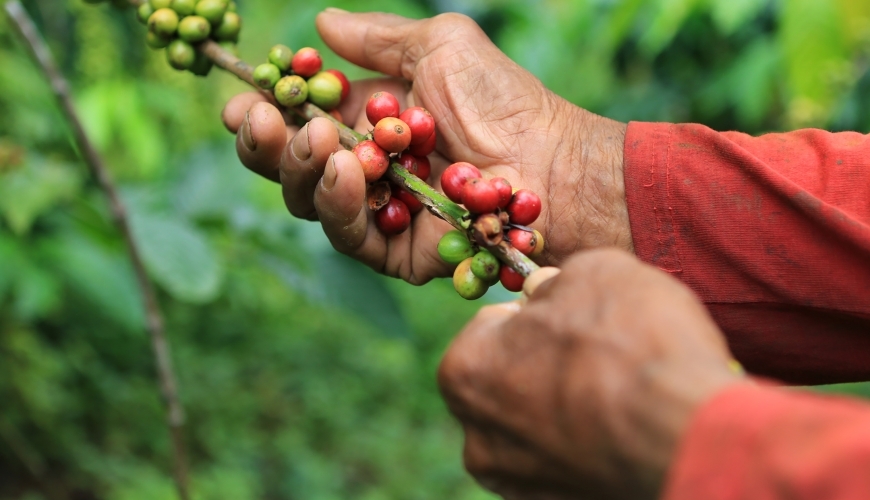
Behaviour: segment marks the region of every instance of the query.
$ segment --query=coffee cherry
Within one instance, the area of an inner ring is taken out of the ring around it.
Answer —
[[[194,13],[196,4],[196,0],[171,0],[171,8],[181,17],[192,15]]]
[[[342,114],[336,109],[328,110],[328,114],[334,118],[339,122],[344,123]]]
[[[411,133],[407,124],[397,118],[388,117],[380,120],[376,125],[373,132],[373,137],[376,143],[387,151],[394,153],[399,153],[408,147],[411,139]]]
[[[411,130],[412,136],[411,144],[423,144],[435,130],[435,122],[429,111],[421,107],[411,107],[403,111],[398,117],[407,123]]]
[[[508,231],[507,236],[513,246],[526,255],[531,255],[537,249],[538,243],[537,235],[532,231],[515,228]]]
[[[351,87],[349,81],[344,73],[336,69],[329,69],[325,71],[332,74],[338,78],[342,85],[341,100],[342,102],[346,99],[349,94]]]
[[[405,170],[414,175],[419,177],[418,173],[419,167],[418,159],[412,155],[405,153],[396,158],[396,160]]]
[[[164,48],[168,46],[172,40],[172,38],[159,35],[151,31],[147,31],[145,41],[148,46],[153,49],[160,49]]]
[[[394,236],[403,232],[410,226],[411,220],[411,214],[406,204],[397,198],[391,198],[389,202],[382,208],[375,213],[375,219],[376,225],[381,232],[388,236]]]
[[[411,214],[418,214],[424,207],[422,203],[403,187],[393,184],[391,186],[391,196],[404,202]]]
[[[475,219],[472,225],[472,235],[476,243],[482,247],[490,247],[498,245],[503,241],[504,235],[503,230],[504,226],[501,222],[500,217],[492,213],[488,213],[479,216]]]
[[[531,257],[536,257],[542,254],[544,250],[545,246],[545,242],[543,237],[541,233],[537,230],[533,230],[535,237],[536,244],[534,250],[528,255]]]
[[[154,11],[164,8],[170,8],[171,6],[172,0],[150,0],[148,2]]]
[[[358,143],[352,150],[359,160],[362,166],[366,182],[373,182],[383,176],[389,166],[389,158],[388,153],[372,140],[365,140]]]
[[[504,209],[510,202],[513,194],[511,185],[506,179],[499,177],[490,180],[490,183],[498,190],[499,196],[498,208]]]
[[[376,92],[368,100],[366,106],[366,115],[368,120],[372,125],[376,124],[381,120],[388,117],[398,118],[399,114],[399,103],[395,96],[388,92]]]
[[[171,37],[175,35],[179,22],[178,14],[173,10],[169,8],[162,8],[157,10],[149,17],[148,24],[149,31],[151,31],[163,37]]]
[[[203,17],[194,15],[185,17],[179,22],[178,29],[178,34],[181,39],[191,43],[196,43],[205,40],[211,32],[211,26],[207,20]]]
[[[493,212],[497,209],[499,200],[499,195],[498,191],[491,183],[484,179],[480,178],[472,178],[468,179],[463,189],[462,199],[463,203],[468,210],[474,214],[489,213]]]
[[[170,43],[166,50],[166,56],[169,63],[172,67],[178,70],[189,69],[193,64],[196,57],[196,51],[190,44],[177,38]]]
[[[493,283],[498,280],[499,272],[501,265],[497,258],[488,250],[482,249],[472,257],[471,270],[474,275],[488,283]]]
[[[308,100],[326,111],[338,106],[341,100],[342,85],[340,80],[333,74],[325,72],[319,72],[313,76],[308,80],[309,92]]]
[[[218,42],[218,45],[225,50],[229,52],[237,57],[239,56],[238,48],[235,42],[227,41]]]
[[[148,20],[155,9],[147,2],[140,5],[137,10],[137,19],[142,23],[147,25]]]
[[[458,203],[462,203],[463,190],[467,180],[471,178],[481,178],[482,176],[478,168],[466,162],[458,162],[447,167],[441,176],[441,186],[446,196],[453,201]]]
[[[284,106],[291,107],[302,104],[308,98],[308,86],[306,81],[302,78],[295,75],[282,77],[275,85],[273,92],[277,101]]]
[[[475,255],[474,249],[465,234],[457,230],[452,230],[444,234],[440,240],[437,246],[438,253],[442,260],[450,264],[458,264],[464,260],[470,258]]]
[[[231,0],[230,1],[228,4],[227,9],[228,12],[236,12],[237,10],[237,5],[235,1]]]
[[[510,221],[515,224],[528,225],[534,222],[540,214],[542,205],[539,197],[532,191],[525,189],[519,189],[513,196],[511,201],[506,208],[510,217]]]
[[[488,289],[488,284],[483,280],[475,275],[471,269],[472,258],[468,258],[459,263],[453,274],[453,286],[460,296],[468,300],[474,300],[483,296]]]
[[[281,78],[281,73],[278,67],[270,63],[265,63],[257,66],[253,72],[253,80],[260,88],[267,89],[273,89],[277,83]]]
[[[417,144],[412,144],[409,149],[409,152],[414,155],[420,157],[424,157],[429,155],[435,150],[436,146],[436,133],[433,132],[424,142]]]
[[[506,290],[514,292],[518,292],[522,291],[523,284],[525,280],[523,276],[515,271],[507,265],[502,265],[499,271],[499,279]]]
[[[237,41],[241,28],[241,18],[236,12],[225,12],[219,24],[215,28],[213,37],[218,40]]]
[[[195,14],[206,18],[212,25],[216,25],[220,23],[226,10],[227,6],[226,0],[198,0],[195,9]]]
[[[420,157],[416,157],[418,165],[418,171],[417,176],[424,181],[428,179],[431,174],[431,165],[429,159],[425,156]]]
[[[308,47],[300,48],[293,57],[291,65],[293,72],[302,77],[307,78],[311,77],[320,72],[322,65],[322,60],[320,54],[316,49]]]
[[[207,76],[213,67],[213,63],[206,55],[199,51],[196,51],[196,56],[193,65],[189,69],[190,72],[197,76]]]
[[[291,68],[293,53],[291,49],[285,45],[279,44],[271,48],[268,55],[268,61],[279,68],[283,72],[288,72]]]

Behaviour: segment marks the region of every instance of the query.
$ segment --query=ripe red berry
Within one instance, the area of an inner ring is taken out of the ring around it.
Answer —
[[[417,158],[412,155],[405,153],[403,153],[396,159],[399,164],[407,171],[412,174],[419,177],[418,173],[419,171],[419,163]]]
[[[329,69],[325,71],[330,73],[337,77],[342,84],[341,101],[345,100],[349,94],[351,88],[350,85],[351,85],[347,77],[340,71],[336,69]]]
[[[410,143],[411,137],[411,131],[407,124],[398,118],[388,117],[380,120],[375,127],[373,133],[373,137],[376,143],[387,151],[394,153],[399,153],[406,149]]]
[[[434,131],[424,142],[417,144],[412,144],[409,149],[409,153],[410,153],[418,157],[424,157],[429,155],[435,150],[436,146],[436,135],[437,135]]]
[[[389,203],[375,213],[375,217],[376,225],[380,231],[389,236],[397,235],[403,232],[410,226],[411,220],[411,214],[406,204],[397,198],[391,198]]]
[[[476,214],[489,213],[494,212],[498,206],[499,196],[498,189],[485,179],[479,178],[472,178],[467,180],[463,188],[463,195],[462,199],[464,204],[469,211]]]
[[[441,184],[443,191],[448,198],[457,203],[462,203],[463,190],[467,180],[471,178],[481,178],[482,176],[478,168],[466,162],[458,162],[447,167],[441,176]]]
[[[429,159],[425,156],[420,157],[416,157],[418,165],[418,171],[417,176],[424,181],[428,179],[431,174],[431,165]]]
[[[308,47],[304,47],[295,53],[292,59],[291,66],[294,73],[304,78],[308,78],[320,72],[322,65],[322,58],[316,49]]]
[[[423,144],[435,130],[435,122],[429,111],[421,107],[412,107],[403,111],[398,117],[406,122],[411,129],[412,135],[411,144]]]
[[[389,166],[389,157],[387,152],[371,140],[366,140],[357,144],[352,150],[359,160],[362,166],[366,182],[372,182],[380,178],[386,171]]]
[[[495,186],[499,193],[499,197],[498,208],[504,209],[510,202],[513,194],[511,185],[506,179],[499,177],[489,180]]]
[[[395,96],[388,92],[377,92],[368,99],[366,106],[366,116],[370,123],[374,125],[384,118],[389,117],[398,118],[399,114],[399,103]]]
[[[423,208],[423,204],[404,188],[393,184],[391,185],[392,193],[392,197],[399,199],[406,205],[411,214],[418,214]]]
[[[514,292],[518,292],[522,290],[523,285],[525,278],[507,265],[503,265],[499,271],[499,278],[505,289]]]
[[[538,239],[537,232],[529,231],[522,229],[515,228],[508,231],[507,236],[513,246],[526,255],[533,255],[538,246]]]
[[[521,189],[514,193],[512,200],[505,209],[509,214],[511,223],[523,225],[528,225],[534,222],[540,214],[542,205],[539,197],[532,191],[525,189]]]

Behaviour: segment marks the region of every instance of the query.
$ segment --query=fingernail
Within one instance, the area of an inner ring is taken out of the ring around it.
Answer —
[[[337,171],[335,167],[335,158],[334,154],[330,154],[330,156],[325,166],[324,173],[321,182],[324,191],[330,191],[334,186],[336,182],[337,178]]]
[[[325,9],[325,12],[330,13],[341,14],[345,14],[350,13],[346,10],[334,7],[329,7]]]
[[[299,132],[293,142],[292,147],[292,151],[295,158],[300,161],[306,161],[310,156],[310,140],[308,128],[308,124],[306,124]]]
[[[257,147],[257,143],[253,136],[250,121],[250,113],[246,112],[245,118],[242,124],[241,128],[239,132],[241,139],[246,149],[250,151],[255,151]]]

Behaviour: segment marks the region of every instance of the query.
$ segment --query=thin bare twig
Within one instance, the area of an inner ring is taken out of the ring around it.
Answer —
[[[176,377],[174,373],[163,321],[154,289],[147,275],[142,258],[133,239],[127,215],[115,185],[104,162],[87,135],[72,101],[68,84],[60,72],[48,48],[31,19],[18,0],[12,0],[5,5],[5,10],[46,77],[71,128],[79,151],[92,174],[107,197],[114,222],[123,235],[141,294],[146,317],[146,327],[150,337],[155,360],[160,389],[167,412],[167,417],[173,449],[173,470],[178,493],[182,500],[189,500],[189,487],[187,458],[183,431],[185,416],[178,395]]]

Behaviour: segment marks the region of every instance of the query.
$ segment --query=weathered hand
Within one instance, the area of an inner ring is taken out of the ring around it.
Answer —
[[[470,18],[448,13],[431,19],[412,20],[389,14],[351,14],[330,9],[318,15],[317,26],[325,42],[339,55],[360,66],[381,72],[394,78],[355,82],[350,97],[339,109],[347,122],[363,133],[371,129],[364,112],[365,101],[374,91],[387,90],[398,96],[403,105],[421,105],[430,110],[437,122],[439,160],[433,161],[433,185],[446,165],[454,161],[470,161],[490,175],[506,177],[514,187],[529,188],[541,195],[544,207],[535,227],[543,233],[548,244],[542,262],[556,264],[578,249],[607,245],[632,249],[624,192],[621,160],[625,125],[586,112],[548,91],[539,80],[505,56]],[[418,284],[450,273],[450,266],[440,260],[436,251],[438,239],[450,227],[425,211],[416,216],[409,231],[388,239],[375,228],[371,212],[364,206],[365,184],[360,166],[354,155],[341,149],[334,127],[326,119],[313,120],[299,131],[285,125],[280,112],[255,93],[237,95],[224,110],[224,120],[231,132],[239,131],[237,145],[241,161],[252,170],[281,183],[287,206],[296,217],[319,220],[334,247],[380,271]]]
[[[465,428],[465,467],[485,486],[510,499],[614,498],[639,500],[657,498],[680,437],[693,411],[714,393],[742,379],[728,368],[729,352],[718,329],[693,294],[676,280],[618,250],[592,250],[570,258],[557,276],[541,284],[522,307],[517,302],[483,308],[451,345],[439,369],[439,383],[449,407]]]

